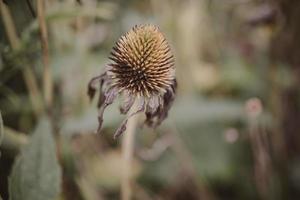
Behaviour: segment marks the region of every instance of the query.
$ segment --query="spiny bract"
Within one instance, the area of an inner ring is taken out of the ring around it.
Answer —
[[[98,128],[98,132],[100,132],[103,120],[103,112],[108,105],[112,104],[115,98],[121,93],[126,99],[120,108],[121,114],[126,114],[131,108],[135,101],[139,103],[136,111],[127,116],[115,133],[115,138],[122,134],[126,129],[126,125],[129,118],[135,114],[144,111],[146,115],[145,123],[149,126],[154,127],[158,126],[166,117],[174,99],[177,85],[175,75],[174,59],[169,46],[164,36],[159,30],[157,26],[151,25],[142,25],[134,27],[118,40],[112,50],[110,58],[113,62],[107,65],[105,72],[101,75],[93,78],[88,85],[88,93],[91,99],[94,97],[98,83],[100,92],[98,100],[99,115],[98,120],[99,124]]]

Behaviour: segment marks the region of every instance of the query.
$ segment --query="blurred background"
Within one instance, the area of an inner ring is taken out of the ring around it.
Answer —
[[[102,73],[107,62],[110,50],[119,37],[135,25],[147,23],[158,25],[170,44],[176,60],[176,74],[179,86],[177,97],[168,117],[161,126],[154,130],[141,125],[137,129],[134,148],[134,160],[131,170],[134,177],[132,183],[133,199],[149,200],[180,199],[184,200],[205,199],[300,199],[300,90],[300,1],[293,0],[95,0],[0,0],[1,11],[0,30],[0,108],[3,121],[0,131],[0,199],[48,199],[43,195],[38,198],[33,195],[49,193],[49,199],[74,200],[120,199],[120,182],[122,167],[121,138],[114,140],[113,133],[124,117],[119,114],[117,101],[105,111],[102,135],[93,134],[97,127],[97,115],[96,102],[90,102],[87,95],[87,85],[90,79]]]

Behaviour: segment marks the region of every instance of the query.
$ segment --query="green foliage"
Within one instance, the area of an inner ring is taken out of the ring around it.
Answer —
[[[21,155],[17,159],[13,167],[11,175],[9,179],[9,188],[10,200],[52,200],[56,198],[60,191],[61,175],[60,167],[57,160],[56,156],[56,152],[55,143],[52,135],[50,130],[51,130],[50,124],[48,120],[42,119],[34,132],[28,145],[25,146],[21,152]]]

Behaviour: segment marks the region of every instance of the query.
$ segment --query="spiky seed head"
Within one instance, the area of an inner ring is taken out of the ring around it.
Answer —
[[[108,71],[112,81],[113,86],[116,86],[121,91],[125,90],[132,95],[137,95],[146,97],[150,97],[152,95],[157,95],[166,91],[173,83],[175,75],[174,60],[169,46],[165,38],[159,29],[159,28],[153,25],[141,25],[139,26],[135,26],[118,40],[113,48],[110,59],[114,62],[109,65],[110,67]]]
[[[134,102],[138,102],[137,110],[127,116],[115,133],[115,138],[122,134],[126,129],[128,119],[139,112],[144,112],[146,116],[145,124],[151,127],[156,127],[168,116],[168,112],[175,98],[177,83],[175,76],[175,70],[173,57],[168,44],[163,35],[156,26],[150,25],[141,25],[134,27],[117,41],[111,53],[110,59],[114,62],[109,64],[104,73],[91,79],[88,85],[88,94],[91,100],[94,98],[97,86],[98,85],[100,93],[98,99],[98,128],[97,132],[100,132],[103,120],[103,114],[106,107],[113,103],[114,99],[120,95],[125,96],[125,100],[121,105],[120,110],[122,114],[127,114],[129,110],[133,107]]]

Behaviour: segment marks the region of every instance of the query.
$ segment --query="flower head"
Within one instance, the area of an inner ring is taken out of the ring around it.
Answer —
[[[127,114],[129,110],[138,98],[139,104],[137,110],[126,118],[116,132],[115,138],[125,131],[128,118],[137,113],[144,111],[146,115],[146,119],[145,123],[149,126],[154,127],[158,126],[167,116],[169,110],[175,97],[176,87],[174,60],[169,46],[165,38],[156,26],[150,25],[141,25],[134,27],[118,40],[112,50],[110,58],[111,62],[107,67],[105,72],[101,75],[94,78],[90,81],[88,93],[91,99],[95,96],[97,82],[100,87],[100,92],[98,102],[99,114],[98,119],[99,123],[98,132],[100,132],[102,124],[104,110],[108,105],[112,104],[114,100],[119,94],[125,96],[125,102],[121,105],[120,110],[122,114]]]

